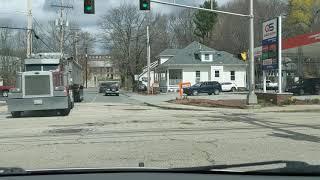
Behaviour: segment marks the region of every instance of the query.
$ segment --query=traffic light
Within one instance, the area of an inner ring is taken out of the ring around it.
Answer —
[[[95,14],[95,7],[94,0],[84,0],[84,13],[87,14]]]
[[[242,60],[243,61],[247,61],[247,52],[243,52],[239,54],[238,53],[238,58]]]
[[[140,0],[140,10],[150,10],[150,0]]]

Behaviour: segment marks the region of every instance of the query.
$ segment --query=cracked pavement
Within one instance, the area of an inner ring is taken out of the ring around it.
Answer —
[[[52,114],[30,114],[24,117],[15,119],[9,117],[5,106],[0,108],[0,166],[5,167],[10,166],[21,167],[27,169],[84,167],[137,167],[140,162],[144,162],[146,167],[174,167],[203,166],[215,164],[228,164],[275,160],[292,160],[303,161],[313,164],[320,164],[320,159],[317,159],[320,147],[320,112],[272,113],[254,113],[249,110],[241,112],[217,109],[210,111],[167,110],[144,105],[125,96],[115,97],[107,97],[92,92],[87,94],[85,102],[77,104],[68,117],[63,117]]]

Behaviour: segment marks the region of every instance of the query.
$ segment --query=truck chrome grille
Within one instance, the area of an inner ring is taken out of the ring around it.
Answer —
[[[25,95],[50,95],[50,76],[48,75],[27,75],[29,76],[25,76]]]

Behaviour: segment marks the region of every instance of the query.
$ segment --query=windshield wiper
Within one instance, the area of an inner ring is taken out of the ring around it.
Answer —
[[[297,161],[284,161],[278,160],[280,161],[267,161],[263,162],[245,163],[241,164],[223,165],[201,166],[197,167],[177,168],[173,168],[170,170],[178,171],[199,172],[208,172],[218,170],[226,170],[233,168],[233,169],[240,168],[253,167],[270,165],[285,164],[285,167],[269,169],[258,170],[246,171],[243,173],[254,174],[291,174],[295,175],[302,174],[302,175],[309,174],[320,174],[320,165],[311,165],[305,162]]]
[[[27,171],[21,168],[12,167],[6,168],[0,167],[0,176],[29,175],[66,174],[91,173],[113,173],[140,172],[149,173],[147,172],[164,173],[187,173],[224,174],[222,173],[230,174],[253,175],[292,175],[296,176],[301,175],[320,175],[320,165],[311,165],[307,163],[299,161],[264,161],[266,162],[245,163],[241,164],[223,165],[202,166],[196,167],[177,168],[163,169],[159,169],[145,168],[139,164],[139,168],[115,168],[105,169],[103,168],[99,169],[91,168],[87,169],[85,168],[73,169],[37,170]],[[228,171],[228,169],[235,168],[243,168],[263,166],[270,165],[276,165],[279,164],[285,164],[285,167],[270,169],[257,170],[247,171]]]
[[[7,175],[12,175],[25,174],[28,172],[23,169],[18,167],[0,167],[0,176]]]

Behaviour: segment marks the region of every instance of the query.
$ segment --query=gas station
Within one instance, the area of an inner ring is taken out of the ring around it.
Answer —
[[[282,39],[282,88],[283,92],[286,91],[287,87],[299,82],[300,80],[308,78],[320,78],[320,32],[313,32],[304,34],[293,37],[286,39]],[[262,47],[257,47],[259,48],[255,48],[255,63],[256,69],[255,73],[256,77],[256,84],[263,84],[263,76],[262,71],[263,71],[261,58],[262,56]],[[266,71],[266,80],[278,83],[278,68],[272,70]]]

